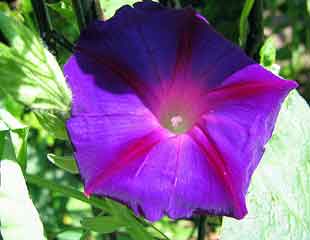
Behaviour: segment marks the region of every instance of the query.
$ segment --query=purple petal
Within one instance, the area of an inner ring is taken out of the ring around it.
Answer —
[[[250,109],[250,104],[252,104],[253,109],[257,109],[256,115],[262,110],[266,114],[278,113],[280,106],[284,99],[290,91],[298,86],[296,82],[283,79],[273,74],[258,64],[254,64],[248,66],[232,75],[224,81],[216,88],[210,91],[204,93],[202,102],[206,102],[206,112],[217,110],[221,111],[224,108],[231,105],[236,106],[246,106]],[[257,104],[263,107],[262,109],[254,108]]]
[[[240,189],[239,183],[240,175],[239,168],[233,168],[234,164],[228,161],[222,153],[223,149],[223,145],[218,145],[215,141],[204,128],[204,127],[199,124],[193,128],[189,134],[193,140],[197,145],[203,154],[205,161],[208,161],[209,167],[208,171],[213,171],[218,180],[219,188],[227,195],[219,194],[218,198],[222,200],[221,204],[217,205],[216,212],[217,215],[221,215],[232,216],[239,219],[243,217],[247,212],[245,204],[245,196]],[[200,209],[204,211],[210,212],[208,208],[206,209]]]
[[[245,204],[243,201],[249,185],[250,179],[254,170],[261,159],[264,151],[264,146],[271,136],[278,113],[281,105],[288,92],[298,85],[294,82],[281,79],[258,65],[251,65],[236,73],[226,80],[221,87],[208,93],[205,101],[209,103],[209,109],[202,117],[201,121],[196,125],[204,135],[207,142],[204,142],[198,139],[194,130],[192,134],[198,145],[205,150],[207,155],[214,156],[212,164],[223,181],[223,185],[231,192],[232,202],[235,202],[233,216],[237,218],[243,217],[245,212],[239,211]]]
[[[185,134],[180,136],[167,139],[162,141],[151,149],[149,153],[141,157],[135,161],[130,165],[99,184],[93,193],[111,197],[127,204],[138,214],[143,215],[148,219],[152,221],[160,219],[164,214],[168,214],[172,218],[190,217],[195,211],[204,211],[213,214],[217,214],[232,215],[234,207],[228,192],[222,185],[221,179],[217,174],[208,158],[191,138]]]
[[[120,78],[138,94],[148,105],[155,105],[163,94],[163,90],[171,79],[175,73],[175,66],[179,56],[178,49],[180,35],[184,34],[183,26],[191,16],[198,19],[193,11],[189,9],[183,10],[174,10],[161,7],[160,4],[149,2],[135,4],[135,9],[127,6],[120,9],[114,17],[105,22],[96,22],[90,26],[86,31],[82,33],[77,45],[76,50],[82,56],[87,56],[100,65],[108,69]],[[85,73],[93,73],[88,67],[83,67],[83,60],[81,60],[81,67]]]
[[[133,8],[126,6],[120,9],[114,17],[103,23],[99,21],[91,25],[81,36],[76,47],[76,60],[83,72],[93,74],[93,69],[83,62],[86,57],[94,64],[103,68],[108,72],[104,78],[108,78],[112,75],[135,92],[147,107],[151,109],[155,115],[159,116],[160,108],[159,103],[163,103],[165,99],[169,98],[184,99],[183,102],[192,102],[193,96],[192,92],[203,91],[215,87],[220,84],[230,75],[240,69],[254,62],[245,55],[241,50],[214,31],[210,25],[191,8],[178,10],[165,8],[154,2],[143,2],[135,4]]]
[[[175,168],[175,174],[174,185],[170,194],[171,196],[170,203],[168,211],[168,215],[173,218],[188,217],[192,216],[196,212],[205,212],[209,214],[233,216],[234,206],[234,202],[230,194],[229,188],[223,184],[223,180],[214,167],[213,160],[214,156],[205,153],[205,148],[201,147],[200,142],[209,148],[203,135],[196,129],[191,133],[195,132],[197,138],[193,138],[193,135],[186,135],[182,136],[178,148],[177,166]],[[245,206],[240,206],[243,215],[245,212]],[[231,186],[234,183],[230,182]]]
[[[209,23],[205,17],[198,13],[196,13],[196,16],[202,20],[206,23],[209,24]]]
[[[123,83],[122,79],[103,66],[96,64],[95,60],[76,52],[67,62],[64,68],[65,74],[73,94],[72,109],[72,116],[83,114],[134,114],[149,113],[149,111],[141,100],[130,87]],[[84,72],[85,68],[89,72]]]
[[[163,140],[151,149],[146,155],[142,156],[135,161],[134,164],[130,165],[122,171],[109,178],[106,182],[102,182],[95,191],[96,194],[107,196],[125,203],[131,207],[138,215],[142,215],[152,221],[159,220],[167,210],[169,205],[169,200],[175,175],[176,157],[176,149],[175,145],[177,140],[175,138]]]
[[[158,143],[170,135],[164,130],[154,120],[152,115],[143,114],[139,115],[131,114],[126,115],[120,114],[116,114],[106,115],[102,114],[100,115],[85,115],[74,117],[67,121],[67,127],[75,150],[75,154],[81,174],[84,180],[85,186],[85,193],[89,195],[96,191],[99,186],[112,176],[116,174],[129,166],[146,154]]]
[[[196,28],[192,36],[192,40],[193,48],[191,65],[192,69],[192,79],[202,86],[205,90],[214,88],[220,85],[227,77],[241,69],[251,64],[255,64],[254,60],[250,59],[237,45],[227,40],[220,34],[215,31],[212,26],[202,21],[201,23],[196,25]]]

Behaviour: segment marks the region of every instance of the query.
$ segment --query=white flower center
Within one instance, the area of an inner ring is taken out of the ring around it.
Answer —
[[[177,115],[173,117],[170,119],[170,120],[172,127],[175,129],[179,128],[183,123],[183,118],[181,116]]]

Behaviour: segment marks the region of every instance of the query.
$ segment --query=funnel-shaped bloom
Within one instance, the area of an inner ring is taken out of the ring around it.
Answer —
[[[261,158],[264,151],[264,146],[270,137],[282,102],[290,90],[296,87],[296,83],[284,80],[261,67],[248,57],[236,46],[214,31],[207,21],[190,8],[178,10],[165,8],[154,2],[140,2],[131,7],[127,6],[120,9],[113,18],[105,22],[95,22],[81,35],[74,54],[65,66],[65,73],[73,93],[72,115],[67,124],[80,172],[85,184],[85,193],[107,196],[127,204],[138,214],[143,214],[148,220],[156,220],[166,214],[173,218],[189,217],[196,212],[232,216],[240,219],[246,214],[245,197],[251,176]]]

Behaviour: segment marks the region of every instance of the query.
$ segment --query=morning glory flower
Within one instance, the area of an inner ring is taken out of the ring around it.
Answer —
[[[121,8],[114,17],[104,22],[98,21],[92,24],[81,35],[73,54],[65,66],[65,73],[73,95],[71,118],[66,123],[87,195],[95,194],[112,198],[126,204],[138,215],[142,215],[151,221],[158,220],[165,214],[174,219],[188,217],[196,213],[203,213],[230,216],[240,219],[247,213],[245,198],[252,174],[262,157],[265,144],[271,136],[281,104],[289,91],[297,87],[295,82],[282,79],[262,67],[246,56],[237,46],[225,39],[211,27],[207,21],[190,8],[176,10],[164,7],[156,3],[148,1],[137,3],[132,7],[126,6]]]

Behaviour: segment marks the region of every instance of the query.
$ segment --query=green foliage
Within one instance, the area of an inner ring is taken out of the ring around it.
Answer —
[[[253,176],[249,192],[247,198],[249,214],[243,220],[239,221],[227,218],[224,221],[224,225],[222,238],[231,240],[238,239],[264,240],[283,239],[293,239],[306,240],[309,238],[310,226],[310,127],[310,111],[309,106],[296,91],[291,93],[284,103],[277,121],[276,127],[272,138],[266,146],[266,151],[262,160]]]
[[[216,0],[208,0],[205,5],[202,9],[198,9],[208,20],[211,24],[213,26],[227,38],[231,40],[236,43],[240,42],[239,41],[239,32],[240,18],[241,12],[244,6],[244,1],[238,1]]]
[[[76,18],[72,6],[72,1],[68,0],[63,0],[65,1],[60,1],[55,3],[51,3],[47,4],[49,13],[51,17],[53,27],[58,33],[63,35],[69,42],[74,43],[78,39],[79,35],[79,30]],[[55,48],[55,54],[60,65],[64,65],[67,60],[71,54],[71,52],[63,46],[58,43]]]
[[[69,22],[69,21],[72,22],[73,25],[72,25],[75,29],[74,33],[72,33],[72,34],[76,35],[78,32],[78,27],[76,23],[72,21],[76,18],[72,9],[71,2],[67,0],[63,1],[61,1],[54,3],[52,3],[48,4],[48,7],[59,13],[58,17],[60,17],[59,21],[64,19]],[[73,37],[71,36],[73,35],[69,34],[65,36]],[[68,29],[67,27],[66,29]],[[69,29],[71,29],[70,27]]]
[[[55,58],[43,47],[42,43],[35,34],[20,23],[6,16],[0,12],[0,29],[10,43],[10,47],[0,43],[0,88],[4,93],[12,96],[12,97],[30,108],[36,113],[41,124],[49,130],[57,137],[64,139],[66,138],[66,133],[63,122],[70,109],[71,97],[71,93],[67,86],[62,72]],[[50,122],[45,120],[50,118]]]
[[[43,126],[45,130],[54,136],[59,139],[66,140],[68,139],[67,132],[65,126],[65,121],[67,118],[69,114],[68,112],[63,112],[52,110],[47,110],[35,109],[33,112],[35,115],[39,123]]]
[[[148,226],[153,229],[153,226],[142,221],[137,219],[129,209],[123,205],[108,199],[103,198],[91,197],[87,197],[82,193],[70,187],[64,186],[42,178],[38,176],[32,175],[27,175],[26,180],[30,183],[40,187],[48,189],[51,191],[67,197],[74,198],[89,204],[94,207],[103,211],[103,213],[107,213],[114,218],[114,227],[116,222],[121,223],[120,226],[126,226],[126,232],[135,240],[137,236],[141,237],[137,239],[153,239],[152,235],[144,228]],[[101,221],[101,218],[95,218],[93,219],[87,219],[82,222],[82,226],[84,226],[86,230],[97,230],[94,226],[97,220]],[[157,232],[157,235],[164,236]]]
[[[0,45],[1,53],[1,89],[7,93],[12,95],[25,104],[34,108],[51,109],[55,109],[64,111],[68,110],[70,103],[70,92],[66,85],[62,72],[54,58],[43,46],[35,34],[21,24],[6,16],[0,12],[0,29],[10,43],[10,47],[3,44]]]
[[[126,226],[126,230],[127,230],[129,235],[131,236],[132,240],[138,239],[142,239],[149,240],[154,239],[151,234],[147,231],[145,227],[149,225],[148,224],[144,224],[139,221],[133,214],[132,211],[123,205],[113,201],[109,200],[108,199],[107,204],[108,204],[110,209],[109,213],[113,216],[118,219],[122,226]],[[161,233],[159,237],[163,237]]]
[[[14,160],[18,162],[24,171],[26,169],[27,139],[29,129],[17,120],[8,112],[0,108],[0,159],[7,159]]]

